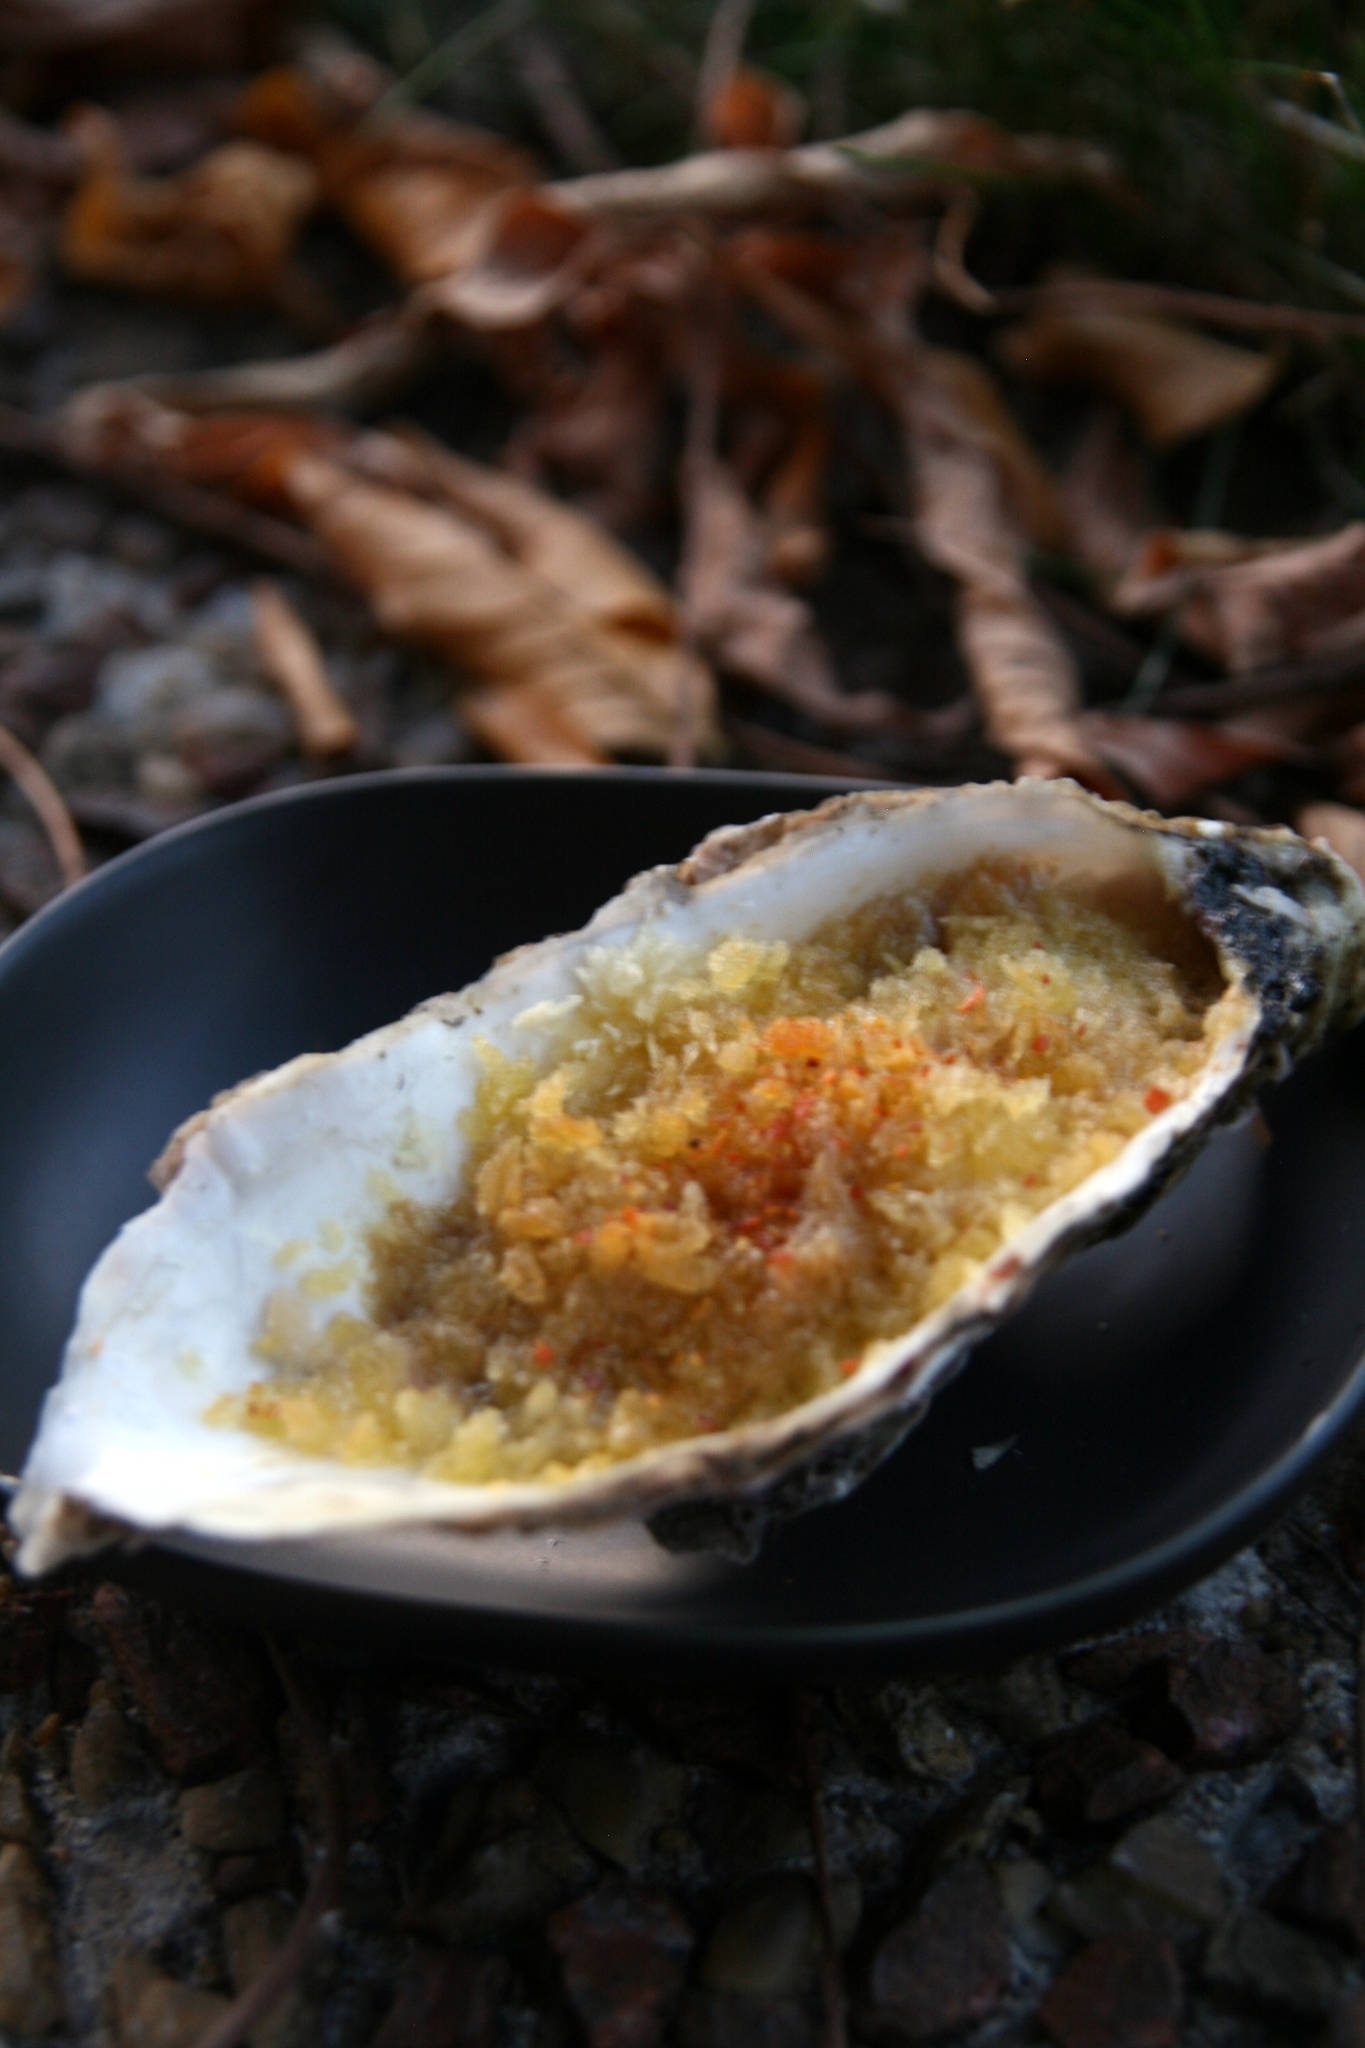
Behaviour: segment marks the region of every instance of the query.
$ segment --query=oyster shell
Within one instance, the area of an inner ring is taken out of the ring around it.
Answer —
[[[175,1530],[224,1539],[276,1538],[420,1522],[472,1531],[646,1515],[666,1542],[751,1551],[766,1518],[843,1494],[896,1445],[968,1349],[1066,1252],[1114,1230],[1145,1206],[1206,1137],[1297,1057],[1365,1012],[1365,898],[1355,877],[1328,851],[1282,830],[1244,830],[1205,820],[1173,821],[1101,801],[1066,783],[1021,782],[938,791],[862,793],[711,835],[685,862],[638,876],[580,932],[521,949],[460,995],[440,997],[335,1055],[303,1057],[235,1089],[182,1127],[159,1164],[160,1202],[126,1226],[85,1282],[76,1325],[11,1509],[23,1570],[40,1571],[121,1531]],[[480,1084],[480,1040],[548,1057],[586,962],[650,936],[711,947],[736,937],[799,941],[875,901],[999,857],[1045,860],[1057,873],[1132,888],[1212,949],[1224,987],[1201,1066],[1179,1099],[1162,1101],[1113,1159],[1021,1222],[954,1292],[904,1330],[866,1344],[839,1384],[764,1420],[670,1442],[567,1477],[454,1484],[400,1467],[310,1456],[205,1418],[219,1396],[239,1397],[262,1372],[254,1346],[290,1246],[329,1246],[328,1309],[362,1309],[368,1236],[398,1195],[421,1205],[447,1200],[461,1180],[468,1145],[460,1127]]]

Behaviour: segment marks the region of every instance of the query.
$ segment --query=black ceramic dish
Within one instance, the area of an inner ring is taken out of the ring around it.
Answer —
[[[148,1552],[142,1569],[163,1587],[295,1627],[341,1621],[351,1642],[397,1630],[410,1648],[538,1661],[825,1670],[987,1659],[1122,1620],[1230,1554],[1284,1504],[1365,1398],[1365,1066],[1356,1040],[1313,1062],[1265,1103],[1271,1140],[1249,1128],[1223,1136],[1184,1183],[1126,1237],[1077,1259],[975,1357],[901,1449],[854,1497],[776,1530],[752,1566],[672,1559],[635,1527],[546,1538],[393,1535],[361,1542],[232,1547],[173,1541]],[[81,1279],[119,1223],[151,1199],[144,1171],[173,1127],[221,1087],[306,1049],[329,1049],[478,974],[498,950],[575,925],[641,866],[677,858],[711,827],[817,801],[836,786],[801,778],[620,771],[587,777],[495,770],[446,770],[339,781],[226,810],[117,861],[24,928],[0,956],[0,1325],[4,1331],[0,1459],[16,1470],[58,1361]]]

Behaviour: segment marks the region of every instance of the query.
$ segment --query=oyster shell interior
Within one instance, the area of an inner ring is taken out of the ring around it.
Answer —
[[[1168,825],[1053,784],[841,799],[817,812],[715,835],[682,867],[640,876],[581,933],[522,950],[461,997],[443,998],[337,1055],[302,1060],[242,1087],[184,1129],[168,1153],[162,1202],[127,1228],[95,1270],[14,1511],[30,1569],[56,1560],[89,1514],[219,1536],[282,1535],[413,1520],[492,1528],[664,1510],[681,1536],[715,1529],[693,1502],[721,1499],[728,1527],[843,1489],[897,1441],[949,1367],[1048,1263],[1150,1197],[1208,1128],[1360,1002],[1360,890],[1331,857],[1288,836]],[[895,1259],[857,1217],[858,1204],[894,1211],[925,1177],[958,1178],[966,1099],[975,1165],[1042,1118],[1032,1152],[918,1286],[885,1288],[855,1316],[845,1297]],[[1070,1080],[1050,1040],[1086,1018],[1109,1040],[1116,1084],[1066,1172],[1051,1182],[1055,1112]],[[982,923],[982,891],[1018,895],[1021,874],[1055,893],[982,953],[942,944],[944,928]],[[1074,984],[1046,1029],[1044,985],[1017,988],[1029,957],[1056,939]],[[1166,1032],[1124,1047],[1103,986],[1128,979]],[[937,1007],[904,990],[846,1027],[845,1011],[919,960],[938,978]],[[483,1278],[460,1289],[461,1258],[446,1261],[424,1329],[409,1280],[448,1239]],[[812,1077],[845,1107],[793,1143],[793,1110]],[[716,1121],[766,1088],[773,1099],[723,1145]],[[609,1321],[563,1321],[569,1297],[593,1284]],[[757,1377],[710,1370],[725,1344],[766,1361]],[[646,1101],[637,1080],[657,1054],[672,1094]],[[661,1427],[642,1427],[642,1408],[659,1392],[678,1394]],[[441,1363],[441,1319],[460,1325],[458,1370]],[[687,1053],[711,1033],[709,1094]],[[873,1038],[902,1039],[864,1084]],[[839,1140],[858,1146],[859,1180],[840,1169]],[[601,1142],[635,1118],[624,1152]],[[602,1174],[640,1181],[611,1198]]]

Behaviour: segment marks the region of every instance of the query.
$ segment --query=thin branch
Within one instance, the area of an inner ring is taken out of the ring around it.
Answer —
[[[65,886],[69,887],[86,875],[87,863],[82,843],[65,801],[43,768],[25,746],[4,726],[0,724],[0,768],[9,775],[33,809],[49,841]]]
[[[538,119],[565,161],[573,170],[585,174],[617,169],[620,160],[590,112],[558,48],[539,26],[532,24],[523,28],[512,41],[512,55],[523,87]]]
[[[325,760],[353,751],[361,734],[357,721],[330,681],[320,649],[310,629],[276,583],[263,577],[252,586],[253,626],[258,657],[294,713],[301,751],[308,759]]]
[[[980,215],[980,196],[968,185],[953,194],[942,218],[934,243],[931,260],[934,280],[946,297],[970,312],[986,314],[996,310],[997,297],[969,273],[965,261],[966,244]]]
[[[726,731],[766,768],[784,772],[827,776],[858,781],[886,781],[891,779],[857,757],[815,745],[737,717],[726,716]]]
[[[1298,662],[1267,666],[1211,683],[1189,684],[1167,690],[1161,700],[1163,715],[1194,718],[1215,717],[1317,693],[1333,695],[1356,688],[1365,690],[1365,649],[1340,650]]]
[[[1340,336],[1365,337],[1365,316],[1246,300],[1168,284],[1108,279],[1054,279],[1036,286],[1018,288],[995,294],[995,310],[1011,313],[1029,311],[1052,304],[1074,301],[1179,317],[1229,329],[1300,336],[1317,339]]]
[[[496,43],[522,26],[531,11],[531,0],[496,0],[496,4],[463,23],[434,46],[376,100],[364,116],[363,126],[370,129],[382,126],[388,118],[418,101],[455,74],[486,54]]]

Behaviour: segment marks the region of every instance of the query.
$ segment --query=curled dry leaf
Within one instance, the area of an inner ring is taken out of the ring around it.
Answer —
[[[1215,724],[1095,710],[1081,713],[1077,722],[1087,744],[1149,801],[1166,810],[1177,810],[1203,791],[1251,767],[1300,755],[1305,751],[1289,737],[1253,720]]]
[[[1299,811],[1294,821],[1295,829],[1305,838],[1322,840],[1365,879],[1365,813],[1351,806],[1333,802],[1322,801],[1308,804]]]
[[[591,221],[558,203],[548,192],[515,190],[490,201],[470,226],[458,262],[452,262],[428,284],[421,301],[462,324],[483,332],[528,327],[567,303],[599,264],[614,251],[608,237]]]
[[[640,661],[642,638],[585,618],[559,590],[514,559],[489,534],[453,510],[374,483],[321,458],[304,457],[294,466],[290,487],[295,502],[350,578],[365,592],[381,625],[459,662],[476,680],[505,689],[516,686],[536,709],[542,726],[552,721],[583,763],[600,761],[617,752],[660,757],[669,751],[685,657],[676,646]]]
[[[512,477],[465,461],[427,443],[390,434],[357,434],[333,422],[288,414],[181,414],[118,388],[84,393],[65,418],[68,447],[86,466],[112,465],[187,478],[300,520],[321,542],[340,571],[364,593],[382,625],[459,663],[471,680],[503,694],[483,725],[517,737],[518,759],[601,761],[616,753],[666,759],[678,724],[686,719],[709,747],[714,730],[710,674],[683,644],[679,611],[667,591],[636,559],[583,516]]]
[[[914,536],[923,555],[958,580],[956,631],[989,740],[1012,760],[1017,774],[1072,774],[1104,793],[1119,794],[1118,786],[1076,722],[1082,699],[1079,674],[1067,643],[1028,587],[1025,550],[1031,522],[1053,532],[1062,515],[1053,487],[979,366],[941,352],[908,352],[902,379],[890,388],[904,424],[911,472]]]
[[[237,126],[266,145],[290,151],[313,165],[327,199],[365,241],[389,262],[404,282],[419,284],[458,273],[483,254],[495,229],[494,210],[505,195],[536,182],[534,159],[498,137],[416,110],[365,111],[297,68],[282,67],[257,78],[237,106]]]
[[[95,162],[70,202],[62,225],[60,251],[66,269],[84,281],[210,304],[234,304],[271,295],[286,269],[300,228],[317,201],[316,173],[300,159],[245,139],[221,146],[188,171],[161,179],[133,177],[105,155]]]
[[[1183,638],[1236,673],[1267,665],[1365,649],[1365,522],[1353,522],[1332,535],[1308,541],[1247,541],[1231,535],[1153,535],[1113,594],[1115,608],[1137,615],[1172,613]]]
[[[1173,446],[1243,414],[1263,400],[1281,372],[1282,358],[1229,345],[1173,321],[1116,307],[1097,281],[1092,297],[1075,288],[1055,300],[1044,297],[1032,316],[1003,333],[997,345],[1004,360],[1019,374],[1046,379],[1076,379],[1095,385],[1129,409],[1156,446]]]

